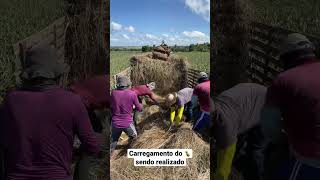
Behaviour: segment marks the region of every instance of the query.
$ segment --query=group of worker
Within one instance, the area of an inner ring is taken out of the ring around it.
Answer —
[[[119,137],[123,131],[129,136],[129,141],[134,140],[138,135],[136,130],[138,113],[143,109],[142,96],[149,96],[157,105],[164,100],[165,106],[171,113],[169,118],[173,126],[179,126],[180,122],[184,120],[184,112],[186,121],[193,121],[193,130],[203,136],[210,136],[214,141],[216,155],[215,168],[212,172],[215,180],[228,180],[233,167],[239,170],[246,180],[272,179],[277,180],[320,180],[320,63],[315,54],[315,47],[306,37],[300,34],[294,33],[288,35],[280,49],[280,60],[284,65],[284,71],[277,76],[268,87],[253,83],[241,83],[215,96],[210,98],[210,81],[208,75],[202,72],[199,74],[198,83],[194,88],[185,88],[162,97],[153,92],[156,88],[156,83],[152,82],[148,84],[131,87],[131,81],[125,77],[118,77],[116,89],[109,95],[109,77],[105,75],[95,77],[79,82],[75,82],[67,89],[62,88],[58,85],[64,73],[68,72],[69,68],[66,64],[58,63],[55,50],[49,46],[41,45],[28,50],[25,57],[25,63],[21,74],[22,86],[7,93],[0,111],[0,151],[5,153],[5,161],[0,165],[5,165],[5,180],[36,180],[40,179],[57,180],[70,180],[73,175],[75,179],[89,179],[88,162],[101,151],[102,139],[108,139],[102,136],[104,127],[103,120],[106,124],[110,121],[98,119],[97,111],[111,108],[111,153],[116,148]],[[75,135],[81,142],[80,151],[82,155],[76,167],[74,176],[71,172],[71,165]],[[280,149],[285,152],[281,157],[274,158],[270,152]],[[195,101],[199,103],[200,109],[196,116],[193,112]],[[270,165],[266,166],[268,160]]]
[[[193,119],[197,119],[194,124],[193,128],[196,132],[201,133],[201,130],[205,127],[210,127],[211,120],[210,117],[210,81],[208,75],[204,72],[199,72],[198,84],[193,88],[183,88],[177,92],[171,93],[164,97],[157,95],[154,91],[156,87],[156,83],[152,82],[145,85],[132,86],[132,84],[128,78],[124,76],[117,77],[116,88],[112,90],[111,97],[112,130],[111,131],[111,156],[116,147],[122,132],[125,132],[129,138],[129,145],[138,136],[136,128],[138,112],[143,110],[142,99],[145,95],[152,100],[154,104],[165,104],[164,108],[170,110],[170,120],[172,125],[177,127],[183,119],[185,110],[186,108],[186,121],[190,121]],[[194,117],[193,113],[195,97],[199,100],[200,109],[199,114]]]
[[[303,35],[296,33],[292,33],[287,36],[280,48],[280,60],[284,65],[284,71],[278,75],[268,87],[253,83],[241,83],[231,88],[212,98],[211,107],[211,111],[212,125],[210,129],[211,136],[215,141],[216,156],[214,174],[214,180],[228,180],[233,166],[240,171],[245,180],[260,180],[264,179],[283,180],[316,180],[320,179],[320,63],[315,54],[315,47],[313,43]]]

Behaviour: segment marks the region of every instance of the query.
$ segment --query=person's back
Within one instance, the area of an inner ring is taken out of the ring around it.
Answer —
[[[286,126],[285,128],[288,134],[289,142],[294,150],[300,155],[307,157],[316,157],[320,159],[320,83],[319,79],[320,75],[320,62],[315,59],[310,59],[308,63],[296,67],[288,70],[280,74],[269,89],[268,96],[269,98],[267,104],[272,104],[277,103],[282,112],[284,121]]]
[[[240,170],[244,177],[244,179],[253,180],[257,180],[261,179],[264,171],[264,152],[267,142],[262,134],[260,126],[261,121],[260,114],[264,104],[267,88],[261,85],[252,83],[241,83],[223,92],[215,98],[214,102],[212,103],[213,109],[212,113],[213,115],[213,129],[212,127],[213,136],[216,141],[218,151],[217,153],[218,159],[223,159],[218,163],[215,179],[227,179],[231,170],[232,164]],[[245,150],[244,156],[236,152],[241,149]],[[237,158],[233,159],[233,157],[240,157],[246,160],[244,162]],[[247,148],[243,149],[244,142],[245,142]],[[237,165],[241,164],[241,167]]]
[[[129,89],[125,89],[121,90],[113,90],[111,95],[111,99],[112,105],[111,103],[112,117],[112,122],[115,127],[119,128],[123,128],[128,127],[131,122],[132,124],[133,118],[132,113],[134,104],[139,106],[135,107],[140,111],[141,111],[141,106],[138,101],[137,96],[135,92]]]
[[[216,99],[216,105],[217,113],[222,116],[227,120],[234,122],[229,122],[234,126],[234,130],[239,131],[236,133],[241,133],[260,123],[260,112],[263,106],[265,101],[265,97],[267,90],[267,88],[261,85],[252,83],[241,83],[221,93]]]
[[[181,106],[186,104],[191,101],[193,94],[194,89],[190,88],[184,88],[177,92],[178,105]]]
[[[79,97],[71,93],[59,88],[52,88],[47,90],[37,91],[13,91],[7,95],[1,114],[0,129],[1,127],[1,142],[7,150],[7,165],[8,179],[13,180],[17,179],[22,180],[52,179],[53,180],[65,180],[70,179],[71,174],[70,170],[72,158],[73,140],[75,134],[77,134],[88,154],[96,154],[99,150],[97,140],[93,133],[86,111]]]
[[[208,80],[206,81],[201,83],[197,85],[194,89],[194,94],[198,96],[200,107],[203,110],[201,111],[210,112],[210,80]]]

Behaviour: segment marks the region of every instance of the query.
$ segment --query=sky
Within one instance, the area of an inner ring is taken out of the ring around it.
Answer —
[[[161,44],[163,39],[167,45],[186,45],[198,43],[210,42],[210,0],[110,0],[110,9],[111,17],[110,32],[111,30],[110,40],[111,46],[131,46],[156,45]]]

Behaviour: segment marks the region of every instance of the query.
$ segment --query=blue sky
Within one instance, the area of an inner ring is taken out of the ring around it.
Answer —
[[[210,27],[209,23],[210,19],[210,0],[110,0],[110,4],[111,22],[110,26],[111,34],[110,40],[111,46],[136,46],[160,44],[163,39],[168,45],[188,45],[194,43],[210,42],[209,33],[210,35]]]

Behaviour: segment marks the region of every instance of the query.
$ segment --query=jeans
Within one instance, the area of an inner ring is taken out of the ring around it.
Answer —
[[[265,167],[264,169],[265,159],[265,154],[268,143],[267,139],[263,136],[260,126],[256,126],[245,133],[239,136],[238,135],[237,150],[234,160],[234,164],[236,167],[242,174],[245,180],[262,180],[264,173]]]
[[[185,106],[186,122],[190,122],[191,120],[191,123],[194,119],[194,109],[197,101],[197,97],[195,96],[193,96],[191,101],[186,104]]]
[[[117,143],[120,137],[122,132],[124,131],[129,137],[129,141],[131,141],[137,137],[137,132],[133,123],[132,123],[126,128],[120,128],[114,127],[112,124],[111,136],[111,140],[110,155],[114,151],[117,145]]]
[[[200,111],[197,116],[197,120],[194,125],[193,128],[194,131],[201,133],[205,128],[209,128],[211,126],[211,122],[210,113],[208,112],[204,112]]]

